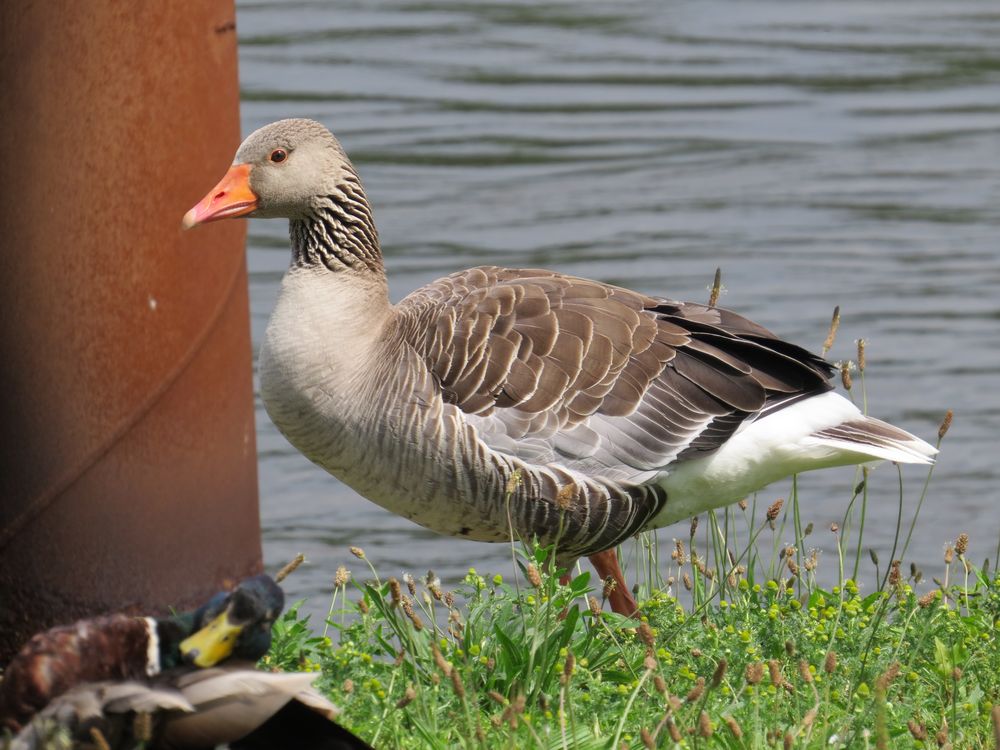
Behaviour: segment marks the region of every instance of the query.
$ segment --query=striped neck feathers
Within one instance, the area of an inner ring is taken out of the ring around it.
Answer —
[[[290,220],[290,233],[293,256],[292,265],[299,267],[324,267],[333,272],[352,270],[385,276],[378,236],[369,202],[357,177],[348,174],[342,175],[337,185],[326,194],[316,197],[309,213],[303,218]]]

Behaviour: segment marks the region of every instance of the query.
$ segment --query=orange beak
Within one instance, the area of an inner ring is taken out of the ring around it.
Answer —
[[[188,229],[203,223],[242,216],[257,209],[258,199],[249,186],[250,164],[233,165],[218,184],[196,205],[185,214],[182,221],[183,228]]]

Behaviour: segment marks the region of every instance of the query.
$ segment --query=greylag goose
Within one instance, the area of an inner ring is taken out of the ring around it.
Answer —
[[[632,614],[636,605],[621,575],[613,548],[631,536],[736,501],[778,479],[809,470],[881,460],[929,464],[936,449],[886,422],[865,416],[848,400],[831,390],[831,364],[731,311],[649,295],[548,270],[477,267],[436,280],[391,305],[373,213],[356,171],[338,141],[322,124],[293,118],[261,127],[244,141],[223,180],[183,217],[185,227],[240,216],[289,219],[292,257],[260,351],[260,395],[275,426],[305,456],[377,504],[440,533],[489,542],[505,542],[513,533],[556,545],[558,565],[566,567],[586,554],[601,575],[618,582],[610,600],[614,611]]]
[[[316,673],[272,673],[255,670],[254,662],[270,648],[272,623],[283,607],[282,590],[266,575],[243,580],[232,592],[221,592],[195,611],[159,618],[113,614],[47,630],[32,637],[5,669],[0,688],[0,746],[16,750],[33,750],[66,745],[52,742],[58,737],[90,741],[89,730],[96,727],[112,747],[171,748],[175,750],[211,748],[225,742],[235,749],[294,747],[362,750],[369,746],[332,721],[338,709],[312,687]],[[149,715],[143,731],[133,719],[138,714]],[[5,745],[4,730],[17,734]]]

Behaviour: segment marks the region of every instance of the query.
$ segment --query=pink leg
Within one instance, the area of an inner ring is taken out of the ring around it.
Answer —
[[[635,615],[638,610],[638,606],[627,585],[619,565],[615,548],[588,556],[590,561],[602,580],[612,579],[615,585],[608,598],[614,612],[630,617]]]

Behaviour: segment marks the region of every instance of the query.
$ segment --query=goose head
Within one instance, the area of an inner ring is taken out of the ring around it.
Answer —
[[[324,197],[335,191],[345,180],[357,182],[353,167],[337,139],[320,123],[307,119],[286,119],[269,124],[252,133],[239,147],[232,165],[219,183],[183,217],[184,228],[228,218],[245,217],[303,219],[311,217]]]
[[[218,594],[196,613],[196,625],[201,628],[180,643],[180,653],[185,660],[199,667],[211,667],[231,657],[255,661],[264,655],[270,647],[272,625],[284,606],[283,590],[268,576],[262,575],[244,580],[230,593]]]

